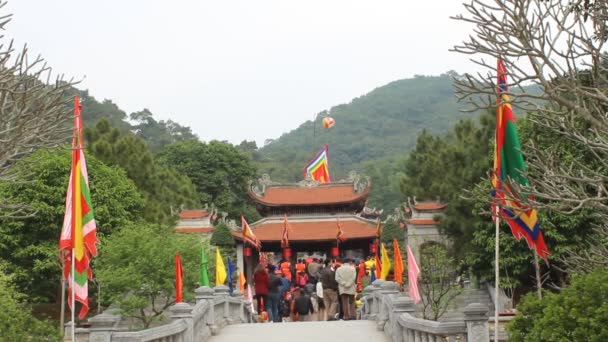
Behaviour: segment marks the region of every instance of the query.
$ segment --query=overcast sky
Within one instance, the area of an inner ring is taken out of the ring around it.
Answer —
[[[465,57],[448,51],[452,46],[466,40],[471,28],[448,17],[465,11],[460,0],[393,1],[321,0],[292,1],[288,0],[174,0],[170,1],[144,0],[10,0],[2,13],[14,13],[13,21],[7,26],[6,35],[15,39],[19,45],[27,43],[32,53],[41,53],[56,72],[84,79],[80,87],[88,89],[97,100],[110,99],[129,114],[147,107],[157,119],[171,119],[192,129],[204,140],[218,139],[238,143],[243,140],[256,140],[260,146],[266,138],[275,138],[295,128],[321,111],[353,99],[389,82],[418,75],[438,75],[449,70],[460,72],[471,71],[474,67]]]

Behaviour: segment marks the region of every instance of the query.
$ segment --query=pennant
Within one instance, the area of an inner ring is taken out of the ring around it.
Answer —
[[[363,260],[361,260],[358,266],[358,269],[356,281],[356,291],[360,293],[363,289],[363,279],[366,275],[365,264]]]
[[[381,275],[382,273],[382,264],[379,255],[379,253],[376,253],[375,258],[375,275],[376,279],[382,279]]]
[[[228,273],[227,276],[229,289],[229,293],[231,296],[234,290],[233,277],[233,275],[236,269],[229,256],[227,259],[228,268],[227,269]]]
[[[508,94],[508,86],[506,76],[506,69],[503,61],[499,59],[497,63],[497,83],[498,101],[497,110],[493,173],[492,177],[493,193],[495,201],[494,205],[499,205],[499,214],[507,223],[516,239],[524,238],[530,248],[535,250],[540,257],[547,261],[549,251],[545,243],[537,215],[537,211],[522,201],[524,194],[517,193],[512,186],[513,182],[522,185],[528,185],[528,180],[525,176],[526,168],[515,123],[515,119]],[[528,196],[531,201],[532,196]]]
[[[74,97],[74,133],[72,143],[72,161],[65,206],[65,214],[59,244],[59,249],[63,262],[63,278],[74,280],[69,282],[69,299],[74,292],[75,300],[82,304],[78,317],[83,320],[89,309],[88,302],[88,279],[92,279],[92,271],[90,267],[90,259],[97,255],[97,245],[99,241],[96,236],[97,230],[91,198],[83,142],[83,127],[81,113],[81,106],[79,96]],[[71,310],[75,310],[72,306],[72,300],[67,300]],[[72,258],[74,258],[74,269],[72,269]]]
[[[243,215],[241,214],[242,227],[243,235],[244,240],[254,247],[259,250],[261,249],[261,243],[253,232],[253,231],[248,224],[245,219]]]
[[[180,255],[176,253],[175,258],[175,281],[176,293],[176,297],[175,301],[176,303],[183,302],[183,272]]]
[[[309,177],[313,180],[322,183],[327,183],[331,181],[329,172],[328,151],[328,145],[325,145],[309,162],[305,167],[304,174],[305,179]]]
[[[418,277],[420,273],[416,260],[408,244],[407,248],[408,266],[408,289],[409,297],[413,299],[416,304],[420,303],[421,299],[418,287]]]
[[[380,278],[384,280],[386,280],[386,278],[390,270],[391,266],[390,260],[386,249],[384,243],[381,244],[382,265],[381,270],[381,274]]]
[[[207,256],[205,250],[204,245],[202,246],[201,255],[201,262],[199,280],[200,286],[210,286],[210,284],[208,272],[208,265]]]
[[[243,295],[244,296],[246,295],[245,290],[246,279],[243,272],[239,272],[239,289]]]
[[[394,261],[394,276],[395,282],[396,282],[402,285],[403,283],[403,277],[404,267],[399,245],[397,239],[393,239]]]
[[[216,248],[216,277],[215,275],[216,286],[224,284],[226,280],[227,275],[225,266],[219,248]]]
[[[247,288],[247,298],[248,300],[251,304],[251,312],[256,314],[253,302],[253,298],[251,286],[248,283]]]

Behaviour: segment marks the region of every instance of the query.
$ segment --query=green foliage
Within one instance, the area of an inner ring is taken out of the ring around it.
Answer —
[[[383,225],[382,229],[381,238],[381,242],[386,244],[390,244],[392,247],[393,239],[397,239],[401,243],[404,239],[405,233],[402,227],[401,229],[396,222],[392,220],[387,220]]]
[[[248,200],[247,190],[248,182],[254,178],[256,171],[249,158],[232,145],[224,142],[212,141],[207,144],[196,140],[192,140],[184,142],[179,142],[168,146],[160,153],[159,158],[165,163],[172,166],[182,174],[186,175],[192,180],[198,192],[200,203],[212,203],[221,210],[227,212],[231,218],[239,218],[241,213],[248,215],[248,220],[254,220],[259,217],[254,211]]]
[[[0,341],[60,341],[57,327],[52,326],[50,322],[38,320],[31,315],[31,309],[24,303],[27,297],[19,292],[12,283],[10,276],[6,274],[4,265],[0,263]]]
[[[421,246],[420,258],[421,276],[420,289],[422,300],[424,318],[437,321],[447,310],[453,299],[463,291],[457,283],[456,285],[454,274],[455,266],[454,259],[448,256],[446,249],[442,246],[437,244],[427,244]]]
[[[193,140],[198,138],[191,130],[189,127],[182,126],[171,120],[163,121],[165,120],[156,121],[153,117],[152,113],[147,109],[143,109],[142,111],[133,113],[130,114],[130,119],[137,124],[132,127],[132,131],[146,142],[149,148],[153,153],[157,153],[165,146],[181,141]]]
[[[227,247],[234,248],[235,242],[230,230],[226,224],[222,222],[217,225],[214,230],[210,242],[211,244],[217,246],[224,248]]]
[[[182,206],[195,207],[199,204],[195,188],[189,178],[180,174],[169,166],[157,162],[143,140],[130,133],[122,133],[116,128],[111,127],[108,121],[103,119],[93,128],[87,128],[84,133],[88,143],[88,151],[108,165],[118,166],[125,170],[128,176],[135,184],[144,196],[146,203],[143,213],[145,219],[151,222],[157,222],[168,223],[172,222],[172,215],[171,208],[176,209]]]
[[[143,327],[147,327],[153,322],[161,318],[164,310],[174,303],[175,259],[176,252],[180,254],[182,262],[184,279],[184,295],[191,298],[194,287],[199,278],[199,273],[201,257],[201,240],[198,235],[180,234],[174,233],[172,228],[164,226],[144,223],[126,227],[103,241],[100,250],[100,257],[96,264],[97,280],[101,283],[103,303],[112,303],[117,304],[124,315],[138,319],[142,322]]]
[[[590,274],[574,276],[571,285],[557,294],[545,293],[544,299],[540,300],[533,294],[529,294],[518,306],[519,313],[509,325],[510,341],[518,342],[533,341],[582,341],[599,342],[608,340],[608,269],[599,269]]]
[[[65,211],[65,200],[71,164],[71,152],[65,149],[51,151],[40,150],[14,167],[36,175],[31,182],[21,183],[0,183],[0,196],[11,197],[21,203],[27,203],[36,211],[35,215],[21,219],[0,218],[0,254],[8,262],[7,271],[15,275],[15,284],[20,292],[27,293],[31,301],[54,299],[58,292],[57,288],[60,283],[60,265],[58,261],[58,242]],[[135,186],[126,177],[122,170],[108,167],[93,157],[88,156],[87,163],[94,213],[98,226],[98,236],[107,235],[135,220],[141,212],[143,201]]]

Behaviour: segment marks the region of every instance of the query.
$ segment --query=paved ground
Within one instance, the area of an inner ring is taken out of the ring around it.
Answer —
[[[389,342],[390,340],[381,332],[376,331],[375,322],[362,320],[357,321],[308,322],[286,323],[242,324],[227,326],[221,330],[220,334],[211,338],[210,342],[232,342],[236,341],[257,342],[337,342],[341,341],[354,342]]]

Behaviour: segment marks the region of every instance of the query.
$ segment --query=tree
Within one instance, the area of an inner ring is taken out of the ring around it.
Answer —
[[[50,322],[38,320],[32,316],[30,308],[25,304],[26,296],[18,291],[12,283],[11,278],[5,271],[5,265],[0,262],[0,308],[0,336],[3,341],[60,341],[60,338],[55,327]]]
[[[167,146],[158,156],[167,165],[171,165],[182,174],[187,175],[197,188],[200,203],[213,203],[217,207],[228,213],[230,218],[239,218],[240,214],[245,212],[253,216],[246,217],[250,220],[258,217],[249,203],[247,194],[248,184],[256,175],[256,170],[250,159],[233,146],[227,143],[216,141],[212,141],[206,144],[196,140],[180,142]]]
[[[235,242],[230,230],[226,224],[222,222],[218,224],[215,228],[211,237],[210,242],[213,245],[225,248],[226,247],[231,248],[235,248]]]
[[[71,154],[67,148],[49,151],[41,150],[17,163],[14,167],[17,174],[24,174],[23,168],[37,176],[28,182],[8,182],[0,183],[0,197],[13,199],[19,203],[26,203],[35,210],[35,214],[19,220],[5,217],[0,219],[0,255],[8,262],[7,271],[14,275],[14,282],[20,292],[27,293],[30,301],[46,301],[54,299],[58,293],[57,289],[61,275],[60,264],[58,258],[58,242],[65,211],[65,200],[71,164]],[[87,163],[94,213],[98,228],[98,236],[102,237],[122,228],[139,217],[143,204],[141,195],[120,169],[108,167],[91,156],[87,156]]]
[[[509,333],[509,340],[517,342],[534,341],[608,341],[608,271],[604,269],[598,269],[588,275],[580,275],[573,277],[571,285],[558,293],[546,293],[543,299],[539,300],[535,295],[531,294],[525,297],[518,307],[518,314],[508,327]]]
[[[178,173],[174,168],[158,162],[154,157],[143,140],[130,133],[121,133],[118,129],[111,126],[108,121],[102,119],[92,128],[85,129],[85,137],[87,141],[88,150],[94,155],[108,165],[118,166],[125,170],[128,176],[135,184],[144,196],[146,203],[143,215],[146,220],[153,222],[172,223],[174,218],[172,210],[178,210],[181,206],[195,207],[199,204],[195,187],[187,176]]]
[[[100,283],[102,288],[102,301],[107,304],[116,304],[123,315],[139,320],[144,328],[149,327],[151,323],[162,318],[164,311],[175,302],[174,296],[175,290],[174,258],[176,253],[180,254],[183,267],[184,296],[192,297],[194,285],[198,278],[201,256],[201,240],[198,235],[180,234],[174,233],[172,228],[164,226],[145,223],[138,223],[127,227],[107,238],[101,246],[100,251],[101,256],[97,261],[97,279]]]
[[[423,245],[420,253],[421,273],[421,291],[423,310],[423,318],[437,321],[447,310],[453,299],[463,291],[455,281],[455,266],[453,258],[449,257],[446,250],[443,246],[436,244],[431,245]]]
[[[15,162],[29,155],[38,149],[53,147],[67,142],[70,134],[71,104],[72,100],[66,95],[74,82],[64,81],[60,75],[53,80],[52,70],[40,56],[31,60],[27,48],[15,49],[12,41],[7,41],[2,34],[0,49],[0,106],[2,113],[0,120],[0,181],[27,181],[33,174],[21,168],[19,173],[12,168]],[[14,201],[7,197],[1,197],[0,204],[5,216],[22,216],[30,213],[26,204]],[[0,29],[5,30],[12,16],[5,14],[0,16]],[[0,10],[6,5],[6,1],[0,0]]]
[[[153,117],[152,113],[147,109],[143,109],[141,112],[135,112],[130,114],[130,119],[136,123],[132,128],[135,135],[143,139],[147,144],[150,150],[155,153],[159,152],[163,147],[179,141],[196,140],[199,138],[193,133],[189,127],[182,126],[172,120],[164,121],[156,121]]]

